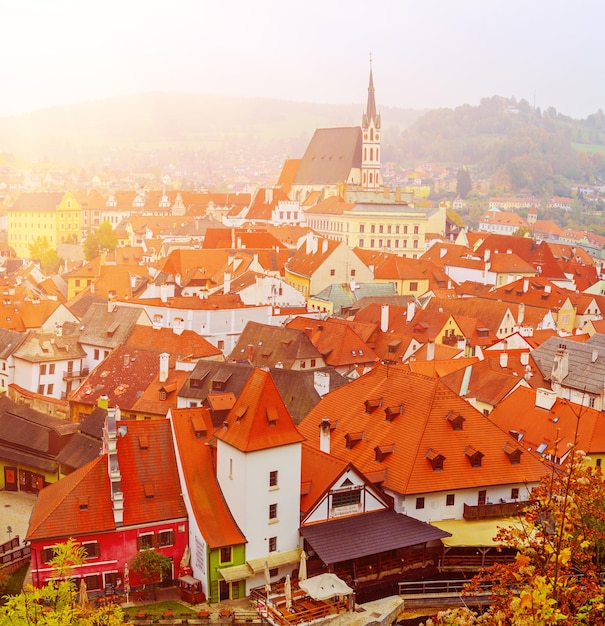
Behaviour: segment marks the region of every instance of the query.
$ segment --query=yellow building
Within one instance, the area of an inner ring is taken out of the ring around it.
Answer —
[[[16,201],[8,210],[8,243],[20,258],[30,258],[29,246],[39,238],[46,238],[50,248],[56,250],[59,244],[68,243],[74,244],[81,242],[81,207],[72,192],[28,192],[20,195]]]
[[[339,197],[331,197],[308,209],[305,213],[308,227],[323,237],[344,242],[349,246],[393,253],[410,258],[418,258],[423,254],[427,229],[428,215],[426,209],[417,209],[407,203],[346,202]]]

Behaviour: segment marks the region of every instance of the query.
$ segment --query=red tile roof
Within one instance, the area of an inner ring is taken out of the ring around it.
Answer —
[[[287,409],[269,372],[262,369],[255,369],[242,390],[235,404],[226,418],[226,424],[217,430],[215,434],[217,438],[244,452],[249,452],[301,442],[305,439],[298,431]]]
[[[246,539],[238,527],[225,501],[214,472],[212,447],[207,445],[213,431],[212,421],[207,408],[170,409],[170,417],[174,432],[177,450],[180,458],[185,483],[195,520],[205,540],[212,549],[245,543]]]
[[[384,487],[402,495],[537,481],[545,470],[540,461],[529,453],[524,453],[520,464],[512,465],[503,449],[511,437],[438,380],[410,372],[404,366],[378,366],[358,379],[326,395],[301,423],[299,428],[311,446],[319,447],[319,424],[326,415],[335,426],[331,436],[331,453],[341,459],[349,461],[367,475],[382,470]],[[471,467],[465,451],[470,446],[484,454],[481,467]],[[445,457],[443,471],[434,471],[427,457],[432,449]],[[363,431],[365,437],[351,448],[347,449],[346,434]],[[462,430],[454,430],[448,416],[459,416],[464,419]]]

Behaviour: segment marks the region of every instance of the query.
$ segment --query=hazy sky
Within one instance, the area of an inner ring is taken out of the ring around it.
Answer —
[[[0,0],[2,31],[0,37],[0,115],[19,113],[49,106],[100,99],[109,96],[148,91],[186,91],[331,103],[365,103],[371,50],[378,108],[389,106],[418,109],[477,104],[481,98],[496,95],[526,99],[544,109],[551,106],[568,116],[585,117],[605,106],[604,62],[605,58],[605,2],[601,0],[415,0],[169,0],[162,2],[155,0]]]

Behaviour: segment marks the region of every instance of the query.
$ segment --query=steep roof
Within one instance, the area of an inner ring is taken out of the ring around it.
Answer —
[[[143,392],[155,378],[159,370],[159,357],[157,353],[132,348],[128,346],[120,346],[112,351],[108,357],[96,367],[73,394],[71,398],[72,402],[96,406],[100,396],[106,396],[110,407],[119,406],[122,411],[131,410]]]
[[[246,360],[258,367],[275,367],[279,362],[286,368],[291,368],[301,360],[312,359],[322,359],[322,356],[304,332],[293,328],[283,328],[250,321],[246,325],[228,358],[230,360]]]
[[[81,320],[79,339],[81,343],[94,345],[111,349],[125,344],[139,321],[143,318],[148,318],[139,307],[121,306],[113,303],[107,304],[92,302]]]
[[[325,396],[298,427],[311,446],[319,447],[319,423],[327,416],[334,427],[331,433],[331,454],[351,462],[368,476],[374,476],[385,488],[400,494],[414,494],[485,486],[538,481],[544,470],[539,460],[525,452],[519,464],[512,464],[504,449],[511,446],[511,437],[437,379],[410,372],[405,367],[379,365],[359,378]],[[435,471],[430,460],[431,455],[444,455],[443,470]],[[480,452],[483,456],[479,467],[472,467],[468,451]],[[364,433],[355,445],[347,445],[350,433]]]
[[[269,372],[262,369],[255,369],[246,384],[228,415],[223,426],[217,430],[215,434],[218,439],[244,452],[249,452],[301,442],[305,439],[298,431],[287,409]]]
[[[117,450],[124,504],[124,525],[128,526],[186,517],[186,509],[182,499],[171,435],[170,425],[167,420],[121,422],[126,428],[126,434],[117,439]],[[79,536],[84,534],[108,532],[116,529],[113,513],[107,455],[102,455],[41,491],[31,517],[27,536],[29,540],[56,539]],[[82,508],[83,501],[87,507]]]
[[[170,416],[187,491],[196,522],[210,548],[215,549],[225,546],[242,544],[247,541],[233,518],[224,498],[215,474],[211,447],[207,445],[213,431],[212,420],[206,408],[188,408],[184,409],[171,409]]]
[[[335,184],[339,182],[346,182],[352,168],[361,168],[361,151],[362,139],[360,127],[343,127],[341,128],[325,128],[316,130],[302,158],[294,180],[294,185],[318,185]]]
[[[605,422],[600,411],[576,404],[561,398],[553,398],[552,406],[547,408],[537,399],[537,390],[520,387],[498,405],[490,415],[491,419],[503,429],[511,433],[525,448],[537,450],[541,453],[563,458],[574,445],[587,453],[605,453]],[[576,427],[578,439],[574,442]]]
[[[181,359],[195,360],[222,355],[221,351],[197,333],[191,330],[184,330],[180,333],[176,333],[172,328],[156,328],[140,325],[135,325],[126,342],[127,346],[139,349],[158,352],[166,352]]]

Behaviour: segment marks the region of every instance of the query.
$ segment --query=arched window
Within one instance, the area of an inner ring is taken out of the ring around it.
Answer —
[[[373,159],[373,148],[370,148],[370,161],[374,160]]]
[[[374,129],[372,129],[374,128],[370,129],[370,140],[373,141],[374,139]]]

